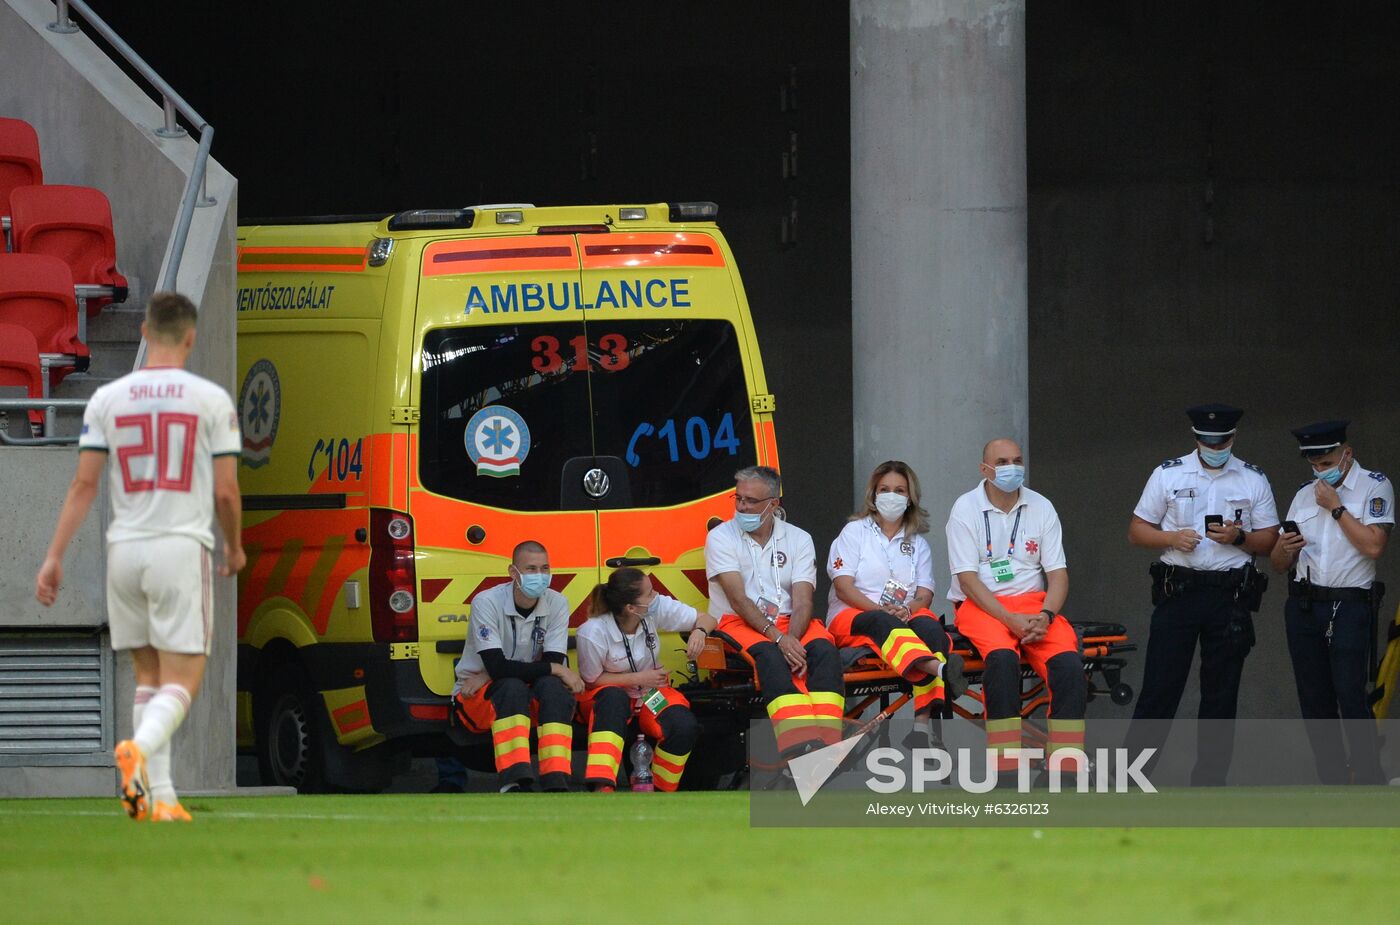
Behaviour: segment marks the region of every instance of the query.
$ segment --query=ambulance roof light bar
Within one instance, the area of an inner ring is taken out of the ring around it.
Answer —
[[[669,213],[669,221],[674,223],[683,222],[698,222],[702,221],[711,222],[717,220],[718,206],[715,202],[679,202],[675,203],[668,203]]]
[[[459,208],[457,209],[422,209],[400,212],[390,217],[387,228],[391,231],[442,228],[471,228],[476,214],[472,208]]]

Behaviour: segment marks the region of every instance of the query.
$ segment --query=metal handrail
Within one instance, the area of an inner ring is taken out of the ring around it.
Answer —
[[[207,166],[214,129],[104,21],[82,0],[56,0],[56,20],[47,26],[50,31],[61,34],[75,33],[78,29],[69,16],[70,8],[75,11],[149,84],[161,95],[165,121],[155,132],[163,137],[177,137],[184,134],[177,122],[177,114],[184,117],[199,135],[197,154],[183,194],[169,252],[170,259],[161,281],[161,290],[174,291],[195,208],[215,205],[217,200],[208,196],[206,185]],[[144,338],[139,347],[134,368],[141,368],[147,347]]]
[[[45,416],[43,432],[44,436],[27,438],[11,436],[5,429],[0,429],[0,445],[30,446],[43,445],[70,445],[78,442],[79,436],[60,437],[53,435],[58,411],[72,411],[83,412],[88,404],[86,399],[29,398],[21,399],[0,398],[0,412],[43,410]]]

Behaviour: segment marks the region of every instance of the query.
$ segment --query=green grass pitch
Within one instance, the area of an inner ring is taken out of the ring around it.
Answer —
[[[1392,922],[1400,905],[1400,842],[1394,829],[987,829],[949,828],[751,829],[746,793],[577,794],[189,798],[193,825],[138,825],[124,818],[115,799],[0,800],[0,920],[9,923],[247,923],[251,922],[620,923],[936,922],[1121,923]]]

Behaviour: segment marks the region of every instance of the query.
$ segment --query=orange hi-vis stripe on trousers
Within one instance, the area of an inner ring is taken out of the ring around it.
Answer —
[[[1015,758],[1007,755],[1007,751],[1021,748],[1022,740],[1022,721],[1019,716],[1003,719],[990,719],[986,721],[987,748],[996,753],[996,769],[1000,771],[1016,769],[1017,764]]]
[[[1052,717],[1047,722],[1048,733],[1047,752],[1047,767],[1052,767],[1048,759],[1056,752],[1065,749],[1077,749],[1083,753],[1085,738],[1085,720],[1057,720]],[[1067,773],[1080,773],[1086,770],[1084,763],[1077,755],[1060,760],[1054,766]]]
[[[840,693],[820,691],[815,691],[808,694],[812,706],[813,722],[818,730],[818,737],[826,744],[834,744],[842,739],[844,696]]]
[[[927,713],[937,704],[945,700],[945,683],[941,674],[932,676],[916,671],[916,673],[923,675],[923,680],[909,679],[912,685],[914,710],[916,714]],[[940,652],[931,655],[941,663],[946,664],[946,656]]]
[[[812,701],[807,693],[798,692],[776,697],[767,705],[767,712],[774,727],[779,753],[785,753],[809,741],[825,741],[814,723],[815,718]]]
[[[585,780],[590,783],[604,783],[615,786],[621,762],[624,742],[621,736],[607,731],[594,731],[589,733],[587,761]]]
[[[673,792],[677,789],[690,753],[675,755],[662,750],[659,746],[655,748],[652,766],[654,784],[657,790],[667,792]]]
[[[498,773],[521,764],[528,765],[530,761],[529,744],[530,720],[528,716],[519,714],[496,719],[491,725],[496,767]]]
[[[926,674],[923,670],[914,668],[914,663],[931,658],[935,655],[910,628],[904,627],[891,630],[881,647],[881,655],[892,670],[909,680],[913,681],[922,679]]]
[[[539,728],[538,742],[539,768],[541,775],[556,773],[567,775],[571,773],[572,735],[572,725],[568,723],[544,723]]]

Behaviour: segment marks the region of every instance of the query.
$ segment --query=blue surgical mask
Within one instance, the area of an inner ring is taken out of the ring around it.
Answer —
[[[549,573],[520,574],[519,586],[523,595],[531,599],[538,599],[549,586],[550,580]]]
[[[1020,489],[1024,482],[1025,467],[1021,465],[1012,464],[995,467],[995,476],[993,480],[994,485],[1003,492],[1011,493]]]
[[[1226,464],[1232,456],[1232,448],[1228,448],[1216,450],[1202,447],[1198,450],[1202,459],[1209,467],[1218,468]]]
[[[740,528],[747,533],[752,533],[760,527],[763,519],[763,514],[759,513],[754,513],[736,512],[734,519]]]
[[[1343,459],[1338,465],[1322,472],[1315,472],[1316,478],[1325,482],[1329,485],[1335,487],[1341,482],[1343,477],[1342,468]]]

